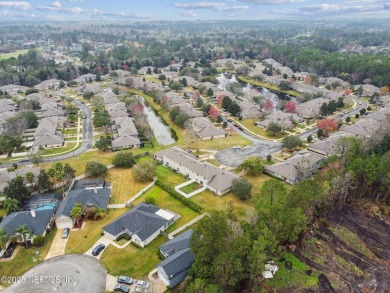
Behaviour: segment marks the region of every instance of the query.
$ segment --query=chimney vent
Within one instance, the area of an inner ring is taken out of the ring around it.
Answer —
[[[35,210],[33,209],[31,209],[30,212],[31,212],[31,216],[35,218],[36,216]]]

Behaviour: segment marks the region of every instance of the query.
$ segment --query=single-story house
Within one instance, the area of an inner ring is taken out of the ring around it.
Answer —
[[[292,157],[282,162],[278,162],[273,165],[265,166],[265,170],[264,172],[276,177],[290,184],[296,184],[303,180],[306,177],[311,175],[315,170],[319,168],[320,164],[326,159],[326,157],[316,153],[309,151],[305,150],[301,151]]]
[[[309,145],[307,150],[318,153],[325,156],[338,155],[340,155],[341,150],[338,146],[338,141],[343,137],[349,137],[353,136],[352,134],[341,131],[340,131],[321,141],[321,140]]]
[[[109,199],[111,193],[111,189],[107,188],[96,188],[92,189],[82,189],[72,190],[68,192],[68,193],[61,203],[55,215],[55,221],[58,228],[73,228],[76,219],[71,219],[70,212],[76,203],[82,203],[83,209],[91,207],[99,207],[105,209],[107,209]]]
[[[304,118],[312,118],[317,116],[320,115],[320,109],[323,103],[327,103],[330,101],[324,98],[317,98],[307,102],[297,105],[296,112],[299,115]]]
[[[192,155],[178,147],[172,147],[155,153],[154,158],[159,161],[189,178],[189,179],[194,180],[203,186],[215,193],[215,194],[222,195],[230,191],[233,179],[240,178],[235,174],[222,170],[215,166],[207,162],[200,162]]]
[[[181,104],[175,105],[174,105],[170,108],[176,107],[177,105],[178,109],[179,107],[180,113],[184,113],[188,115],[189,118],[202,117],[203,117],[203,114],[199,111],[193,108],[190,104],[186,103]]]
[[[6,92],[10,95],[12,95],[16,94],[20,92],[24,92],[29,89],[28,88],[28,87],[23,86],[19,85],[9,84],[10,85],[5,85],[0,87],[0,90],[4,92]]]
[[[126,134],[122,134],[124,135],[119,136],[112,141],[112,150],[118,150],[132,148],[139,148],[141,145],[139,138]]]
[[[202,140],[208,140],[213,139],[222,138],[226,137],[226,132],[216,127],[210,122],[208,118],[204,117],[197,117],[195,118],[189,119],[186,123],[186,127],[190,129]]]
[[[45,237],[46,231],[50,229],[50,225],[52,221],[53,215],[53,209],[46,209],[44,210],[32,210],[28,211],[14,212],[4,217],[4,218],[0,224],[0,229],[5,229],[6,234],[9,236],[15,235],[15,231],[19,226],[27,225],[27,227],[32,233],[27,236],[28,241],[33,242],[34,237],[41,235]],[[6,248],[10,245],[11,241],[9,240],[6,244]],[[0,252],[0,257],[6,252],[2,250]]]
[[[164,244],[159,247],[161,253],[164,255],[165,259],[157,265],[157,269],[159,278],[168,286],[172,288],[184,280],[187,275],[190,268],[194,261],[194,256],[190,249],[190,240],[193,233],[193,229],[189,229],[176,237],[170,240]]]
[[[142,247],[144,247],[157,237],[161,232],[166,230],[176,219],[177,215],[169,211],[160,208],[151,204],[141,203],[130,210],[104,227],[103,228],[104,234],[113,239],[117,239],[124,235],[131,237],[132,242]]]
[[[44,148],[53,148],[60,147],[64,146],[65,142],[63,137],[59,135],[48,133],[38,138],[33,142],[32,147],[33,149]]]
[[[363,84],[359,85],[355,85],[354,90],[356,91],[361,86],[363,90],[363,96],[371,96],[375,93],[380,93],[380,88],[377,87],[373,85],[369,84]]]
[[[368,138],[372,137],[374,133],[380,130],[382,128],[387,126],[385,125],[381,125],[383,124],[379,121],[369,118],[359,119],[355,124],[347,126],[341,128],[340,130],[353,134],[357,137]]]
[[[265,117],[265,120],[255,122],[256,125],[263,128],[267,128],[268,127],[270,123],[274,123],[278,124],[284,129],[291,129],[295,127],[294,123],[297,123],[302,121],[303,119],[298,116],[297,114],[293,113],[286,113],[281,111],[277,111]]]
[[[249,100],[245,100],[243,101],[239,101],[238,103],[241,109],[240,115],[244,118],[256,118],[260,116],[261,114],[261,113],[255,104],[248,101]]]
[[[8,182],[14,179],[18,176],[20,176],[24,178],[24,182],[28,187],[29,185],[30,184],[26,181],[25,177],[27,173],[31,172],[34,176],[33,185],[34,185],[38,183],[38,177],[40,173],[40,168],[38,167],[28,167],[24,168],[21,168],[14,171],[10,171],[4,170],[5,171],[0,171],[0,192],[3,192],[4,187],[8,186]]]
[[[102,178],[98,178],[94,179],[84,179],[76,180],[74,181],[72,187],[69,189],[74,190],[86,189],[88,190],[98,188],[98,189],[107,187],[106,186],[106,181]]]
[[[48,79],[50,80],[46,80],[34,86],[35,89],[42,90],[58,89],[60,85],[61,81],[62,80],[54,79]]]

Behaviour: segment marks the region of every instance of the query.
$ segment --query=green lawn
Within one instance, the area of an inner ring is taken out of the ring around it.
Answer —
[[[79,129],[75,128],[71,128],[73,129],[67,129],[63,131],[63,135],[75,135],[79,132],[76,131]]]
[[[44,155],[53,155],[69,151],[75,147],[76,145],[76,143],[74,142],[67,142],[65,147],[54,148],[46,149],[43,150]]]
[[[281,139],[287,136],[289,135],[285,133],[280,133],[274,136],[273,136],[268,132],[264,129],[255,125],[254,124],[252,119],[245,119],[243,120],[238,122],[251,131],[263,137],[270,139]]]
[[[133,205],[136,205],[142,202],[144,202],[147,197],[153,197],[156,201],[155,205],[161,208],[169,210],[181,216],[180,218],[173,223],[166,231],[169,233],[175,230],[200,215],[184,205],[178,200],[173,197],[168,193],[157,186],[154,186],[133,202]]]
[[[288,261],[292,262],[292,269],[290,270],[286,269],[285,264],[281,262],[277,261],[276,262],[279,267],[279,271],[275,274],[274,278],[267,280],[267,284],[276,289],[293,288],[318,288],[318,276],[320,272],[313,270],[311,277],[306,275],[305,271],[311,269],[306,264],[302,262],[298,259],[292,254],[288,253],[284,253],[283,257]]]
[[[249,83],[249,84],[258,86],[262,87],[275,91],[287,94],[293,96],[298,97],[302,96],[297,92],[292,90],[283,90],[277,86],[265,82],[257,81],[254,80],[243,76],[237,76],[237,79],[241,80],[241,81]]]
[[[3,208],[1,208],[0,211],[0,217],[4,217],[6,214],[6,210]]]
[[[102,235],[102,228],[109,223],[123,214],[128,211],[127,207],[122,209],[109,209],[106,216],[102,220],[94,221],[87,221],[85,226],[82,230],[76,231],[71,231],[69,237],[68,241],[66,246],[65,253],[70,254],[74,253],[79,254],[85,253],[89,249],[91,248]]]
[[[351,109],[355,104],[354,100],[351,100],[353,99],[346,97],[348,98],[344,98],[344,106],[341,110],[343,111]]]
[[[12,58],[16,58],[20,55],[22,54],[26,54],[28,51],[28,49],[24,49],[22,50],[18,50],[14,52],[8,53],[6,53],[0,54],[0,60],[6,60]]]
[[[1,276],[19,276],[23,274],[31,268],[41,262],[46,256],[50,248],[52,242],[57,231],[57,229],[53,229],[45,238],[45,243],[43,247],[34,247],[27,249],[22,245],[13,260],[5,262],[0,262],[0,268]],[[8,286],[11,284],[5,284],[0,281],[0,285],[4,286]],[[39,260],[36,259],[39,255]],[[36,253],[40,253],[37,255]]]
[[[128,275],[135,278],[145,278],[151,270],[153,270],[161,260],[158,258],[159,246],[167,242],[166,238],[160,235],[157,238],[144,248],[137,248],[130,244],[123,249],[119,249],[111,245],[108,246],[103,253],[100,260],[105,267],[108,274],[116,276],[121,275]]]
[[[178,185],[187,181],[183,175],[181,174],[175,174],[170,168],[162,166],[163,165],[158,165],[156,168],[156,176],[163,182],[169,182],[172,187],[174,187]]]
[[[180,189],[181,191],[187,194],[189,194],[201,188],[201,187],[198,182],[194,182],[190,184],[185,186]]]

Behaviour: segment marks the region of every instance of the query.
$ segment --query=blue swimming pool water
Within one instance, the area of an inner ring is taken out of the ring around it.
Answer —
[[[48,210],[53,209],[55,208],[55,204],[48,204],[41,206],[35,209],[35,210],[39,211],[40,210]]]

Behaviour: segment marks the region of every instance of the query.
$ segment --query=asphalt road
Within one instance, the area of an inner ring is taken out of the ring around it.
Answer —
[[[59,292],[67,293],[72,292],[95,293],[102,293],[106,288],[106,271],[99,261],[92,257],[84,255],[64,255],[47,260],[36,266],[20,277],[19,282],[15,283],[1,292],[8,293],[28,292],[30,293]]]

